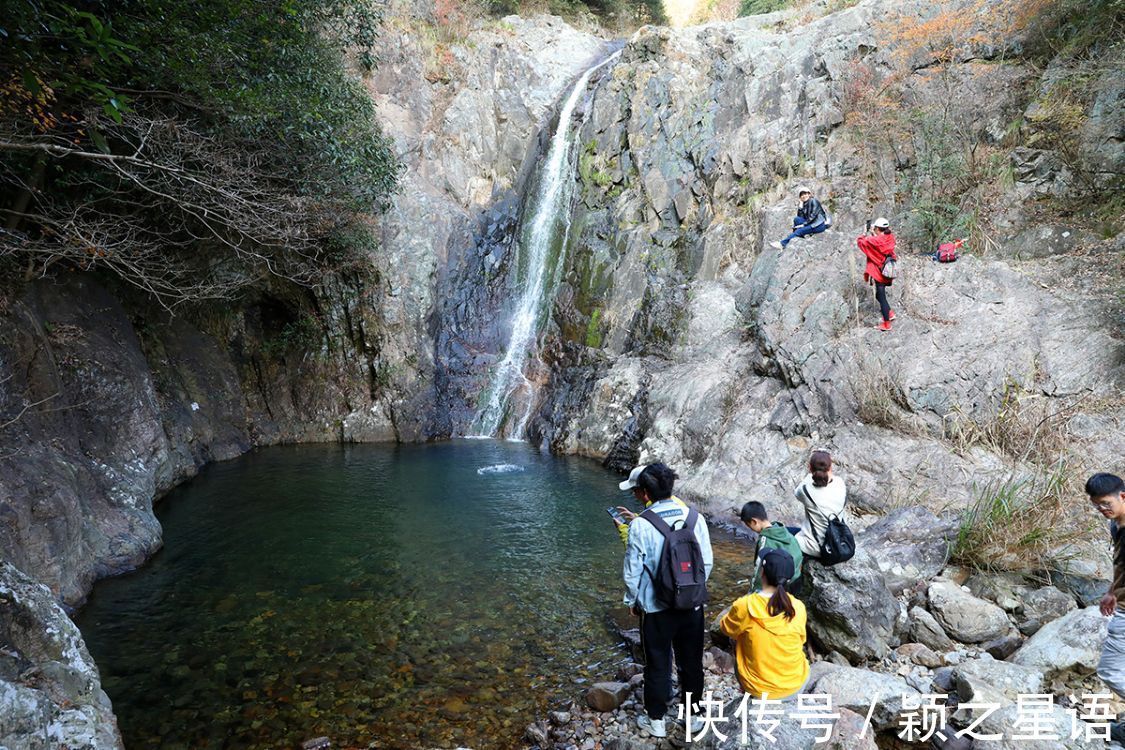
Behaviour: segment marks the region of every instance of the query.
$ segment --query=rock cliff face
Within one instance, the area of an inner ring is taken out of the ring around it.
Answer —
[[[160,528],[151,511],[154,499],[210,461],[232,458],[256,445],[297,441],[395,439],[396,433],[381,380],[377,313],[365,304],[360,280],[334,279],[316,294],[290,299],[265,294],[247,306],[172,318],[128,295],[113,295],[92,276],[75,274],[31,284],[8,302],[0,339],[0,377],[6,426],[0,433],[0,540],[6,559],[45,584],[66,604],[78,605],[95,579],[134,568],[160,546]]]
[[[533,171],[562,93],[580,74],[609,52],[610,45],[603,39],[577,31],[554,17],[529,21],[512,16],[477,29],[442,62],[442,70],[427,83],[427,61],[433,52],[424,45],[425,34],[405,32],[388,36],[380,67],[369,83],[384,122],[407,168],[400,197],[383,225],[384,253],[376,262],[387,283],[389,296],[384,304],[389,350],[397,352],[391,366],[397,387],[405,391],[400,431],[408,440],[461,434],[468,426],[491,365],[503,352],[507,321],[500,313],[514,286],[512,245],[524,200],[523,189]]]
[[[965,425],[989,423],[1016,393],[1049,412],[1066,412],[1069,439],[1086,444],[1089,465],[1111,465],[1119,453],[1123,343],[1111,317],[1089,313],[1083,299],[1044,281],[1035,264],[972,255],[951,266],[933,263],[916,248],[900,245],[902,275],[890,290],[896,323],[890,334],[874,329],[878,316],[854,242],[866,219],[882,214],[904,224],[913,206],[895,198],[896,172],[909,157],[863,148],[843,116],[851,66],[859,59],[878,74],[892,65],[872,34],[876,20],[902,8],[901,4],[866,2],[780,34],[776,15],[679,31],[644,28],[626,45],[620,61],[597,91],[581,137],[585,148],[578,171],[583,191],[564,277],[544,345],[552,370],[549,394],[531,436],[556,451],[593,456],[623,466],[637,459],[663,458],[681,471],[684,490],[721,515],[751,499],[764,501],[790,522],[798,519],[791,492],[812,446],[829,447],[839,458],[857,508],[878,513],[902,504],[963,508],[977,483],[1040,457],[1003,455],[947,439]],[[994,49],[987,72],[976,59],[953,71],[962,117],[972,112],[983,143],[1029,105],[1028,67]],[[833,229],[778,252],[767,244],[787,234],[798,184],[810,186],[832,214]],[[995,203],[1006,208],[1011,237],[1027,232],[1029,219],[1016,210],[1031,188],[1019,181]],[[921,103],[938,96],[925,59],[915,62],[910,92]],[[1107,409],[1092,406],[1109,396]]]
[[[161,529],[151,510],[155,499],[209,461],[233,458],[255,446],[284,442],[418,440],[449,434],[451,421],[436,388],[457,353],[439,365],[434,353],[453,351],[442,343],[443,320],[488,316],[462,284],[449,284],[459,263],[479,263],[477,237],[489,232],[501,246],[518,210],[520,181],[538,152],[536,134],[546,126],[562,89],[604,51],[607,43],[552,19],[529,22],[514,18],[479,31],[429,84],[417,36],[387,32],[381,69],[368,83],[408,168],[401,195],[380,226],[384,244],[368,269],[328,279],[316,290],[264,287],[251,299],[169,315],[108,279],[74,272],[0,290],[0,659],[0,728],[6,748],[109,748],[120,744],[110,707],[77,631],[50,594],[69,606],[79,606],[96,579],[133,569],[161,546]],[[35,641],[36,633],[70,638],[82,652],[59,654]],[[81,686],[67,675],[80,671],[86,680]]]
[[[503,240],[518,210],[520,180],[538,153],[536,134],[548,124],[558,96],[607,47],[603,41],[551,19],[528,23],[516,18],[477,32],[451,65],[458,78],[426,84],[423,56],[412,35],[388,32],[381,69],[368,83],[408,168],[400,197],[380,226],[385,244],[366,272],[329,279],[315,291],[286,288],[264,289],[253,299],[172,316],[92,275],[68,274],[9,290],[0,309],[0,544],[8,560],[46,584],[67,604],[79,604],[95,579],[134,568],[160,545],[160,528],[151,512],[153,499],[212,460],[230,459],[257,445],[305,441],[423,440],[449,434],[451,421],[434,381],[479,375],[465,365],[454,342],[459,320],[485,320],[508,283],[501,273],[493,286],[456,282],[459,263],[477,268],[489,232]]]

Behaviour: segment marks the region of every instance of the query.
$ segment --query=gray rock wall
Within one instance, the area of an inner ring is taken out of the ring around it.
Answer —
[[[855,60],[886,76],[892,64],[872,32],[874,21],[896,10],[912,12],[921,6],[871,1],[781,32],[773,16],[680,30],[644,28],[630,40],[607,82],[598,88],[582,137],[584,156],[577,176],[582,190],[564,277],[544,344],[552,369],[549,399],[531,429],[532,439],[557,451],[599,457],[619,466],[660,457],[679,469],[684,491],[721,516],[751,499],[762,500],[788,522],[799,520],[791,493],[812,447],[827,447],[837,455],[857,509],[877,513],[915,503],[938,509],[965,507],[975,484],[1016,470],[1034,472],[1035,455],[1020,461],[977,448],[965,451],[944,438],[959,419],[994,419],[1005,393],[1023,393],[1049,411],[1108,398],[1111,406],[1096,417],[1106,429],[1084,430],[1079,417],[1068,430],[1087,433],[1082,466],[1112,465],[1117,453],[1103,439],[1123,417],[1119,397],[1125,349],[1107,318],[1089,314],[1084,299],[1046,283],[1029,267],[995,258],[967,257],[952,266],[933,263],[900,239],[902,276],[889,291],[898,318],[891,334],[875,330],[878,314],[855,242],[865,220],[884,213],[899,227],[910,219],[911,202],[894,187],[911,160],[856,141],[856,129],[844,126],[845,90]],[[1026,108],[1032,72],[1015,56],[992,50],[989,64],[967,59],[939,81],[921,59],[909,85],[913,105],[932,106],[951,79],[958,82],[954,116],[972,121],[980,142],[998,145],[1000,125]],[[787,233],[798,185],[810,185],[833,216],[833,229],[778,252],[767,245]],[[872,401],[885,401],[890,414],[871,424]],[[1007,206],[1023,188],[1019,183],[996,203]]]
[[[152,511],[154,499],[210,461],[233,458],[256,445],[284,442],[340,440],[395,440],[397,434],[381,369],[378,315],[364,300],[359,280],[334,279],[315,295],[299,290],[284,291],[290,298],[264,293],[244,305],[197,311],[172,318],[128,292],[113,294],[91,274],[71,274],[30,284],[8,302],[0,328],[0,547],[4,558],[49,587],[65,604],[80,604],[95,579],[133,569],[159,547],[162,533]]]

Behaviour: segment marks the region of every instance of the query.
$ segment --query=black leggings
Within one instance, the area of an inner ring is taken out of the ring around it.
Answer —
[[[886,292],[887,285],[876,282],[875,285],[875,295],[880,307],[883,320],[888,322],[890,319],[890,307],[887,299]]]

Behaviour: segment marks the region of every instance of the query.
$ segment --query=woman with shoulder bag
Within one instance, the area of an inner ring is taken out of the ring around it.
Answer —
[[[847,491],[843,479],[833,475],[831,455],[827,451],[817,450],[812,453],[809,464],[809,472],[793,492],[805,509],[805,524],[795,535],[804,555],[808,557],[820,558],[821,545],[833,517],[844,520]]]
[[[878,328],[883,331],[891,331],[891,322],[896,317],[887,300],[886,288],[892,284],[895,275],[894,264],[898,261],[895,249],[895,237],[886,218],[880,217],[872,225],[873,233],[859,237],[856,243],[867,259],[864,277],[865,282],[874,284],[876,298],[880,306],[882,318]]]

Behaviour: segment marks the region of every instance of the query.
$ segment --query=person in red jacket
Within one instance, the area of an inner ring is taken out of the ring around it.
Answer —
[[[889,221],[881,216],[872,223],[873,233],[857,238],[857,245],[866,257],[867,261],[864,276],[864,281],[874,284],[876,298],[880,305],[882,320],[878,327],[881,331],[891,331],[891,322],[896,317],[888,302],[885,288],[892,284],[892,279],[883,276],[883,268],[888,259],[898,260],[895,251],[895,238],[891,230]]]

